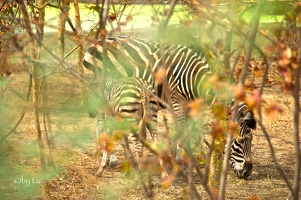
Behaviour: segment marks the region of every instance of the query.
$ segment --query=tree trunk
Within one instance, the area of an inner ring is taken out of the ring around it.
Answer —
[[[80,12],[79,7],[78,0],[74,0],[74,4],[75,14],[76,32],[76,40],[78,44],[78,71],[83,73],[83,66],[82,62],[83,58],[83,46],[81,40],[81,35],[82,31],[80,17]]]
[[[61,58],[65,57],[64,56],[65,48],[65,39],[64,35],[65,31],[65,25],[67,21],[68,18],[69,6],[70,3],[69,0],[62,0],[61,3],[61,13],[59,14],[58,29],[59,29],[58,34],[58,53]]]
[[[221,175],[223,158],[222,159],[223,148],[224,146],[222,142],[221,143],[221,138],[216,138],[214,142],[214,147],[210,160],[210,166],[208,183],[209,187],[215,190],[215,189],[217,190],[219,186],[220,176]]]
[[[32,63],[32,85],[33,89],[32,92],[33,98],[32,96],[33,106],[33,111],[35,119],[35,124],[37,137],[37,141],[39,146],[40,153],[40,157],[42,172],[46,172],[45,158],[44,149],[45,149],[44,144],[42,138],[41,128],[39,118],[39,109],[38,111],[39,105],[38,90],[37,67],[37,63],[33,62]],[[21,1],[21,11],[23,15],[24,19],[24,24],[27,34],[29,35],[30,41],[31,57],[33,61],[37,58],[37,54],[35,46],[34,37],[34,35],[32,31],[29,16],[26,7],[25,1]]]
[[[293,187],[295,194],[293,194],[294,199],[299,199],[300,182],[301,164],[301,160],[300,139],[300,131],[299,127],[300,123],[300,98],[299,94],[300,90],[300,82],[301,62],[301,49],[300,44],[298,48],[298,53],[299,61],[298,65],[299,66],[294,69],[295,79],[295,85],[293,93],[294,103],[294,145],[296,157],[295,171],[294,178]],[[298,33],[298,39],[297,41],[301,42],[301,30],[299,30]]]
[[[108,16],[110,4],[110,0],[102,0],[102,3],[101,12],[99,12],[99,26],[96,32],[95,36],[95,40],[96,40],[100,37],[101,40],[104,40],[106,36],[106,24]],[[99,0],[96,0],[96,6],[99,7]]]
[[[42,42],[44,37],[44,32],[45,16],[45,7],[44,5],[46,4],[46,0],[39,0],[38,4],[39,6],[39,10],[38,8],[39,14],[39,19],[37,25],[38,29],[37,27],[38,36],[41,43]]]
[[[78,61],[77,66],[78,70],[80,73],[84,73],[83,65],[82,62],[84,54],[83,51],[83,47],[81,38],[82,31],[80,17],[80,11],[79,7],[78,0],[74,0],[75,17],[75,24],[76,36],[75,36],[78,47]],[[83,101],[85,97],[85,92],[83,84],[80,85],[81,91],[81,102],[83,105]]]

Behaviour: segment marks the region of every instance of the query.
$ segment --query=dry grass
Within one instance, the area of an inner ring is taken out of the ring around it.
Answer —
[[[81,108],[79,84],[72,78],[65,74],[50,76],[48,85],[51,127],[54,145],[53,157],[58,170],[49,180],[48,184],[52,200],[53,199],[143,199],[141,191],[136,185],[132,175],[126,176],[119,168],[106,170],[103,177],[94,177],[93,173],[99,168],[95,153],[95,141],[93,120],[88,117],[85,110]],[[8,85],[18,92],[19,96],[8,90],[2,92],[2,101],[11,107],[12,111],[7,117],[13,126],[21,111],[24,107],[26,111],[25,117],[15,133],[4,143],[5,149],[5,157],[11,166],[11,174],[2,182],[7,185],[0,187],[11,191],[6,199],[43,199],[39,189],[35,194],[23,194],[14,182],[15,178],[23,174],[40,174],[38,147],[35,142],[35,131],[31,105],[18,97],[25,96],[28,80],[26,73],[16,73],[9,77]],[[257,129],[254,134],[253,147],[254,171],[248,180],[237,179],[233,172],[229,171],[226,194],[226,199],[247,199],[251,197],[257,197],[261,199],[285,199],[288,195],[288,189],[276,169],[271,157],[266,140],[261,130]],[[291,181],[293,177],[294,169],[293,131],[292,124],[292,99],[288,96],[282,95],[275,89],[268,88],[264,96],[265,101],[264,108],[272,102],[278,102],[284,110],[283,114],[278,114],[275,119],[271,119],[264,115],[264,123],[272,140],[278,160]],[[154,176],[151,181],[154,186],[155,199],[187,199],[187,185],[181,177],[177,178],[173,185],[166,189],[162,188],[159,176]],[[195,179],[195,183],[203,198],[208,199],[197,176]],[[118,146],[116,156],[123,158],[123,152]]]

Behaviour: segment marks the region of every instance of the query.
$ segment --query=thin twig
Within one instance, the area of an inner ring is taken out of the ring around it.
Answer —
[[[52,145],[49,138],[49,131],[51,134],[51,125],[49,117],[49,113],[47,111],[47,95],[44,94],[44,90],[46,90],[47,84],[47,83],[44,78],[41,82],[39,90],[40,90],[41,97],[42,99],[43,115],[42,120],[43,122],[44,130],[46,138],[46,142],[48,147],[49,152],[49,156],[47,156],[48,165],[50,165],[50,167],[54,168],[54,163],[52,153]],[[48,122],[50,123],[47,123],[48,120]],[[49,128],[48,125],[48,124],[49,124]],[[44,74],[44,71],[43,72]]]
[[[209,152],[208,152],[206,161],[207,161],[205,165],[204,178],[202,182],[202,184],[205,189],[211,200],[215,199],[209,186],[208,185],[208,181],[210,170],[210,166],[212,153],[214,149],[214,147],[215,139],[213,138],[210,144],[209,148]],[[197,172],[199,175],[202,173],[198,172],[200,170],[197,170]]]
[[[45,172],[46,170],[45,160],[44,143],[43,143],[41,130],[39,118],[38,104],[37,79],[37,64],[33,62],[32,65],[32,91],[33,111],[35,119],[35,124],[37,136],[37,141],[39,146],[40,152],[40,159],[42,171]],[[26,8],[26,3],[23,1],[21,1],[21,5],[20,3],[22,13],[24,20],[24,24],[27,34],[29,35],[31,47],[32,47],[31,51],[31,55],[34,59],[37,55],[36,54],[36,50],[34,45],[35,36],[33,33],[30,22],[28,12]],[[37,41],[41,42],[39,39]]]
[[[247,50],[247,53],[243,68],[240,76],[239,83],[242,85],[244,85],[248,69],[249,61],[251,57],[252,53],[252,48],[254,47],[254,43],[258,30],[259,21],[262,9],[263,9],[265,2],[265,0],[259,0],[252,20],[253,24],[251,32],[249,33],[250,37],[245,37],[250,40],[249,46]],[[223,162],[222,168],[222,172],[220,180],[220,184],[219,193],[218,199],[222,200],[225,199],[226,178],[228,169],[228,163],[230,158],[231,150],[230,146],[231,146],[233,134],[230,132],[227,139],[227,144],[228,148],[226,150]],[[232,116],[232,121],[233,121],[237,111],[237,104],[234,109],[234,112]]]
[[[195,187],[195,185],[193,181],[193,175],[194,161],[194,157],[191,150],[190,145],[189,139],[188,139],[184,148],[187,154],[189,159],[188,166],[188,171],[187,180],[190,191],[189,189],[189,198],[190,200],[197,199],[201,199],[201,197],[199,193]]]
[[[226,144],[229,148],[227,148],[225,153],[222,165],[222,170],[220,179],[220,183],[218,199],[220,200],[224,200],[225,198],[225,191],[227,176],[229,161],[231,153],[231,149],[230,147],[232,142],[233,135],[230,131],[228,134],[227,140],[227,144]],[[233,115],[233,119],[235,115],[234,116],[235,112]],[[236,108],[235,110],[237,110]]]
[[[170,8],[169,8],[167,13],[166,16],[165,20],[163,22],[160,27],[162,31],[162,32],[166,32],[165,31],[167,27],[167,25],[173,13],[175,7],[178,1],[179,0],[171,0],[170,3]]]
[[[84,39],[73,48],[62,58],[61,59],[56,56],[51,50],[44,46],[43,46],[48,52],[49,53],[55,58],[59,61],[56,67],[45,75],[42,75],[44,76],[38,78],[38,80],[39,80],[46,77],[51,75],[57,70],[59,66],[63,64],[66,58],[68,57],[76,50],[81,46],[82,46],[87,39],[96,28],[99,24],[99,22],[94,25],[94,26],[84,38]]]
[[[96,32],[95,36],[95,40],[97,40],[99,35],[100,34],[100,35],[101,35],[101,39],[104,40],[106,35],[107,34],[101,34],[100,33],[102,32],[100,31],[105,30],[107,20],[109,11],[110,1],[108,0],[103,0],[102,3],[101,11],[99,13],[99,26]],[[99,3],[99,0],[96,1],[96,5],[98,8],[99,4],[98,6]]]
[[[293,189],[285,173],[282,169],[280,165],[277,160],[273,146],[271,142],[271,140],[267,131],[261,121],[262,120],[257,119],[256,120],[261,128],[268,143],[272,158],[276,166],[276,168],[279,172],[282,178],[285,182],[290,191],[293,193]]]
[[[137,179],[138,180],[141,187],[142,187],[142,191],[145,198],[148,199],[152,199],[153,195],[154,195],[152,189],[151,191],[151,187],[149,188],[147,187],[145,183],[141,172],[138,166],[138,164],[136,160],[135,160],[133,155],[129,147],[128,139],[126,135],[123,135],[122,140],[122,145],[125,151],[126,156],[129,160],[133,168],[136,173]]]
[[[265,0],[259,0],[252,20],[253,22],[253,24],[251,32],[249,33],[249,37],[248,37],[250,41],[255,41],[258,30],[260,15],[261,17],[261,12],[264,6],[265,2]],[[242,70],[239,82],[242,85],[244,85],[244,81],[245,81],[248,69],[250,59],[252,54],[252,50],[254,45],[254,42],[250,42],[248,47],[246,56]]]

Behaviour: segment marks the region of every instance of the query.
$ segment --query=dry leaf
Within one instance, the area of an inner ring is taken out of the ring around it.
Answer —
[[[285,111],[277,104],[273,103],[271,104],[266,108],[266,112],[268,117],[273,120],[276,120],[277,116],[277,113],[282,113]]]
[[[245,95],[245,90],[244,86],[243,86],[239,84],[240,85],[236,85],[232,86],[232,94],[233,98],[234,98],[239,101],[243,101],[245,99],[246,93]]]
[[[164,68],[160,68],[155,72],[154,77],[158,84],[162,84],[166,76],[166,70]]]

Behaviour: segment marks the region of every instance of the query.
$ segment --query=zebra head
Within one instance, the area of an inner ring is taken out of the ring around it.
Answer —
[[[237,176],[240,178],[246,179],[252,172],[252,166],[253,168],[251,151],[252,137],[252,133],[250,129],[245,122],[239,126],[240,132],[239,134],[244,131],[243,136],[238,136],[234,138],[231,146],[231,152],[230,163],[232,167],[233,167],[235,171]]]
[[[248,126],[252,129],[256,129],[256,120],[255,120],[253,111],[250,110],[245,102],[242,101],[238,103],[237,108],[236,116],[234,116],[234,122],[235,120],[238,124],[239,126],[242,122],[246,122]],[[235,99],[232,99],[231,103],[230,103],[228,112],[227,117],[228,122],[230,119],[231,121],[232,114],[235,108]]]
[[[234,169],[238,177],[245,179],[251,175],[252,171],[252,166],[253,168],[252,162],[251,147],[253,135],[252,134],[252,129],[256,129],[256,121],[254,117],[254,113],[249,109],[245,102],[240,102],[237,106],[237,110],[236,114],[234,118],[238,125],[238,135],[233,140],[231,146],[231,156],[229,161],[231,165]],[[234,103],[230,110],[230,115],[234,108]]]

